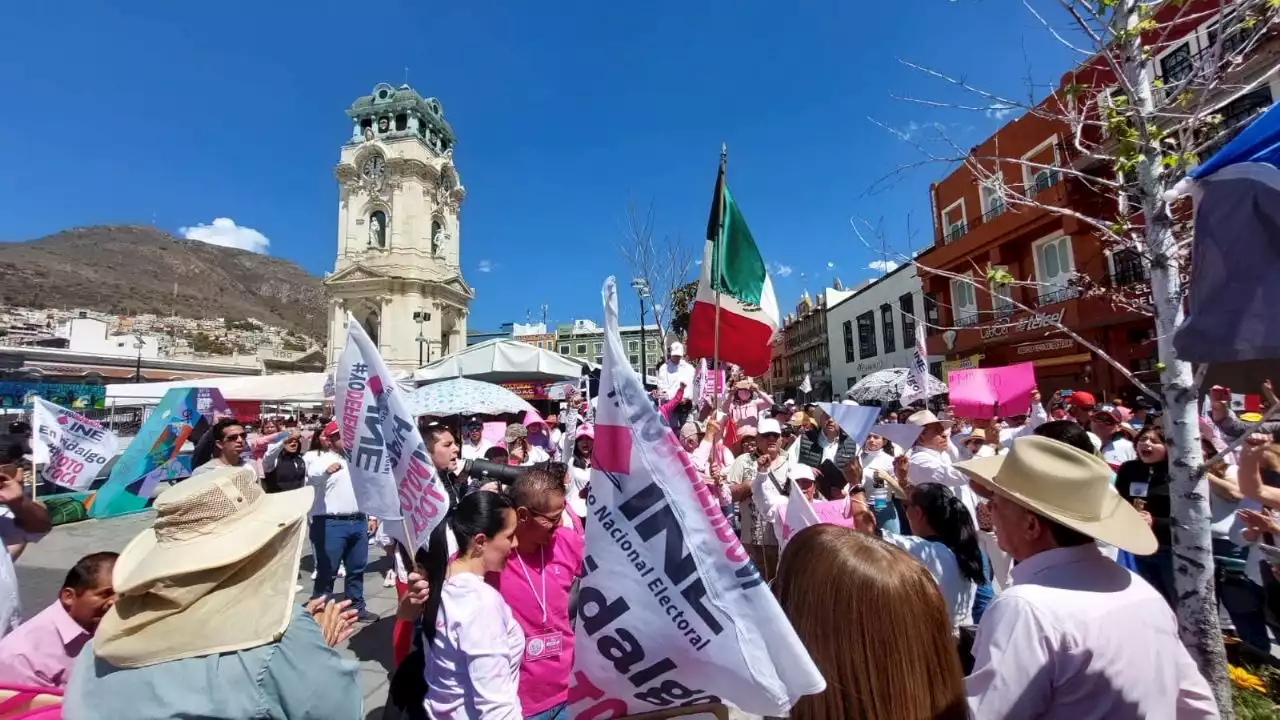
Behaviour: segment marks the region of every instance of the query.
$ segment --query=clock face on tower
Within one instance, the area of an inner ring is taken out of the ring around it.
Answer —
[[[385,173],[385,167],[383,158],[379,155],[373,155],[364,162],[361,171],[363,178],[375,184],[380,186],[383,180]]]

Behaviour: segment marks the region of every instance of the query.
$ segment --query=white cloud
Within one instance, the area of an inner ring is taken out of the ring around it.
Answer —
[[[867,268],[873,270],[884,272],[891,272],[899,267],[897,262],[889,260],[876,260],[868,263]]]
[[[481,273],[487,273],[491,272],[493,268],[493,263],[489,260],[480,260],[476,270]]]
[[[704,262],[700,259],[696,260],[695,261],[695,265],[700,267],[702,264]]]
[[[773,272],[776,276],[784,278],[788,277],[792,274],[793,270],[791,266],[780,263],[774,263]]]
[[[998,120],[1002,120],[1018,110],[1016,106],[1002,103],[998,103],[988,107],[985,112],[986,117]]]
[[[180,228],[179,231],[185,239],[203,242],[215,245],[235,248],[261,254],[268,253],[270,240],[260,232],[254,229],[237,225],[231,218],[221,217],[214,219],[212,223]]]

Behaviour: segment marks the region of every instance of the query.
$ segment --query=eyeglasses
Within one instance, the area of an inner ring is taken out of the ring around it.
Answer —
[[[237,434],[228,434],[223,436],[222,441],[227,442],[232,442],[238,440],[243,440],[245,436],[242,432]]]
[[[564,509],[553,515],[541,513],[531,508],[526,507],[525,509],[533,516],[551,523],[554,527],[560,525],[564,514]]]

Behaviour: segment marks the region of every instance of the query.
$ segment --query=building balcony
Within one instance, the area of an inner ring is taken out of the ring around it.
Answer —
[[[1069,286],[1067,287],[1054,289],[1040,294],[1037,298],[1037,305],[1040,307],[1067,301],[1079,297],[1080,293],[1079,289],[1075,287]]]
[[[969,267],[968,259],[986,252],[996,246],[1025,235],[1035,237],[1046,235],[1058,228],[1066,228],[1069,233],[1074,231],[1074,220],[1054,212],[1049,207],[1074,206],[1084,200],[1083,191],[1076,188],[1061,170],[1041,171],[1026,189],[1024,196],[1038,204],[1034,205],[997,201],[980,215],[970,216],[966,222],[956,222],[943,232],[942,245],[934,247],[928,258],[921,261],[927,266],[955,271],[959,266]],[[965,202],[973,202],[970,196]]]

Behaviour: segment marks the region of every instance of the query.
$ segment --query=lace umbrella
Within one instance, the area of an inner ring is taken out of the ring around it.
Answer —
[[[900,401],[909,373],[908,368],[891,368],[873,373],[859,381],[845,393],[845,398],[862,403],[878,403],[886,405]],[[927,375],[928,391],[931,396],[947,392],[947,387],[935,377]]]
[[[428,415],[436,417],[469,414],[496,415],[510,413],[536,412],[532,405],[507,388],[491,383],[463,378],[456,378],[416,388],[408,394],[408,407],[415,416]]]

